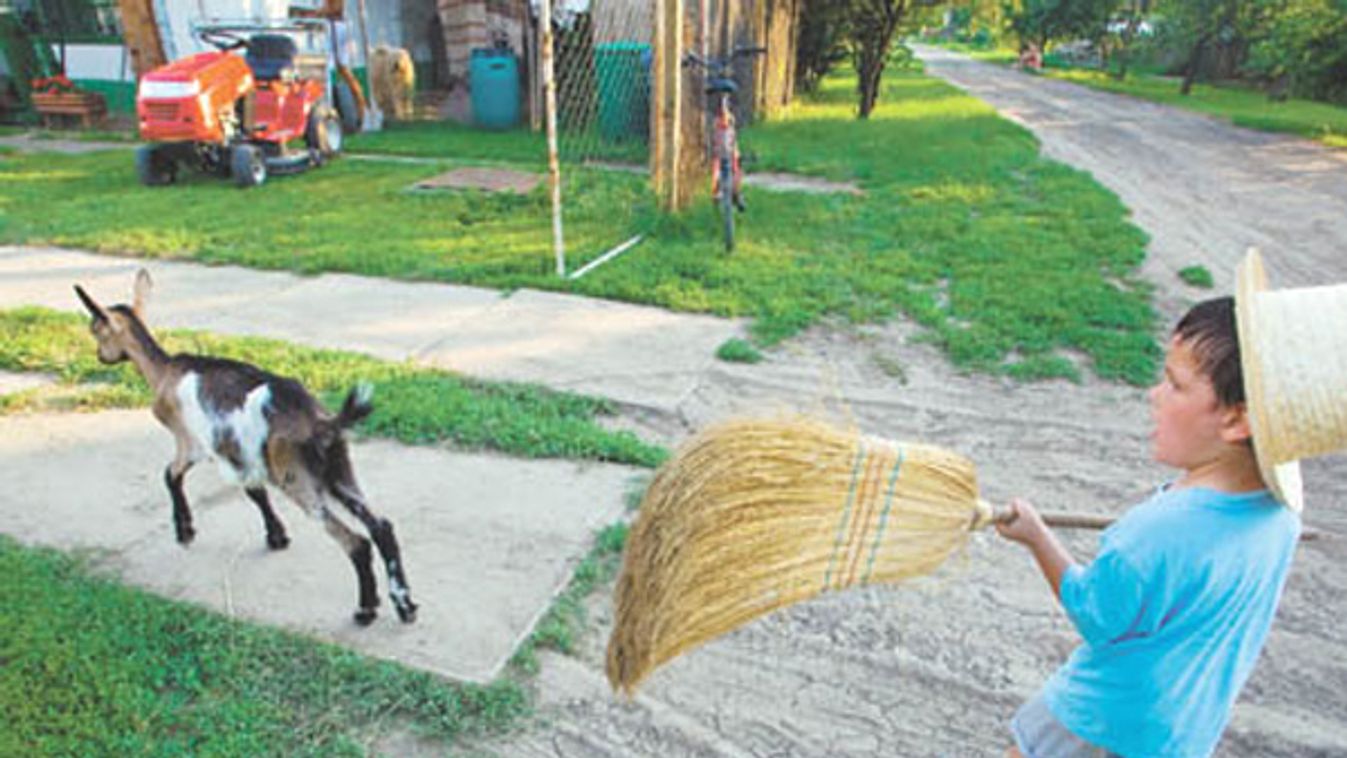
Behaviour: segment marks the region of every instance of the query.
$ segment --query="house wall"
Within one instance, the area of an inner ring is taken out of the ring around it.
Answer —
[[[171,0],[155,0],[154,8],[166,57],[171,60],[211,49],[192,34],[192,24],[205,21],[226,21],[284,19],[288,16],[289,0],[196,0],[190,3]],[[135,77],[124,45],[68,44],[66,48],[67,73],[80,87],[105,94],[110,110],[131,113],[134,109]],[[418,6],[413,0],[396,3],[366,0],[366,13],[369,23],[369,42],[372,47],[380,44],[413,47],[404,43],[408,26],[403,17],[403,4],[410,8]],[[346,3],[346,31],[340,43],[342,59],[348,61],[359,76],[363,76],[363,56],[359,35],[359,5],[353,0]],[[427,44],[422,44],[421,56],[428,61],[430,56]],[[426,13],[434,13],[430,0],[424,0],[420,4],[432,9]]]

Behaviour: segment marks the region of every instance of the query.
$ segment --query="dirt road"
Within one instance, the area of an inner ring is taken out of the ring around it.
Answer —
[[[890,590],[871,589],[832,595],[783,611],[689,653],[655,674],[632,704],[614,698],[603,680],[602,654],[612,614],[607,590],[591,602],[592,629],[579,656],[547,658],[539,682],[541,713],[536,723],[517,734],[479,746],[509,756],[832,756],[1000,756],[1008,743],[1005,721],[1067,655],[1077,639],[1025,552],[986,533],[937,577]],[[1185,265],[1205,264],[1217,278],[1217,292],[1229,292],[1235,263],[1249,244],[1264,248],[1275,287],[1347,280],[1347,158],[1306,142],[1236,129],[1206,118],[927,52],[930,72],[965,87],[1038,134],[1047,155],[1087,170],[1122,197],[1153,241],[1143,275],[1157,287],[1157,304],[1166,318],[1207,293],[1186,288],[1174,274]],[[907,342],[909,328],[895,323],[885,327],[815,330],[756,366],[717,365],[681,406],[681,419],[649,418],[647,427],[675,440],[690,428],[731,414],[796,409],[855,419],[866,432],[951,446],[977,461],[985,497],[998,501],[1020,493],[1049,508],[1116,512],[1143,497],[1168,474],[1147,460],[1147,404],[1142,391],[1093,381],[1017,386],[987,377],[957,375],[937,351]],[[1306,525],[1338,536],[1301,547],[1266,651],[1243,695],[1217,755],[1298,758],[1347,754],[1343,693],[1347,685],[1347,457],[1308,462]],[[1094,551],[1094,535],[1072,534],[1067,543],[1080,558]],[[401,742],[389,750],[404,753],[415,747]]]

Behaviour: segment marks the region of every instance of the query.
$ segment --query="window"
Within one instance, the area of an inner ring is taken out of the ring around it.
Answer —
[[[52,42],[64,41],[70,43],[90,42],[103,43],[122,43],[122,32],[117,0],[7,0],[6,5],[12,6],[16,15],[30,33]]]

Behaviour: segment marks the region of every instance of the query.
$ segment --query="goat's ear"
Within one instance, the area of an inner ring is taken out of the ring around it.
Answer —
[[[147,269],[142,268],[138,271],[133,291],[133,302],[132,309],[143,321],[145,307],[148,301],[149,295],[153,285],[153,282]]]
[[[105,322],[109,320],[107,314],[102,307],[87,294],[80,285],[76,284],[74,288],[78,296],[94,318]]]

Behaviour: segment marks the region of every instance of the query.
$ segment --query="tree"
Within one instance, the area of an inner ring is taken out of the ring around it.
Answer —
[[[852,0],[849,26],[852,55],[858,78],[858,93],[859,97],[858,118],[867,119],[873,109],[878,98],[882,74],[887,63],[894,36],[915,0]]]
[[[1011,28],[1023,42],[1032,42],[1042,49],[1051,41],[1079,38],[1086,38],[1098,43],[1107,32],[1107,25],[1120,0],[1024,0],[1017,8],[1008,8]]]
[[[801,91],[814,92],[820,81],[837,64],[849,57],[848,40],[849,8],[847,3],[834,0],[805,0],[797,43],[796,84]]]
[[[1270,97],[1281,99],[1295,95],[1332,102],[1347,103],[1347,0],[1263,0],[1269,8],[1265,24],[1251,46],[1247,67],[1248,72],[1271,84]]]
[[[1115,16],[1115,22],[1121,24],[1114,47],[1114,56],[1119,64],[1117,71],[1113,74],[1114,78],[1121,80],[1126,78],[1128,67],[1131,60],[1132,45],[1137,36],[1141,23],[1149,13],[1151,4],[1150,0],[1124,0],[1118,12],[1120,16]]]

